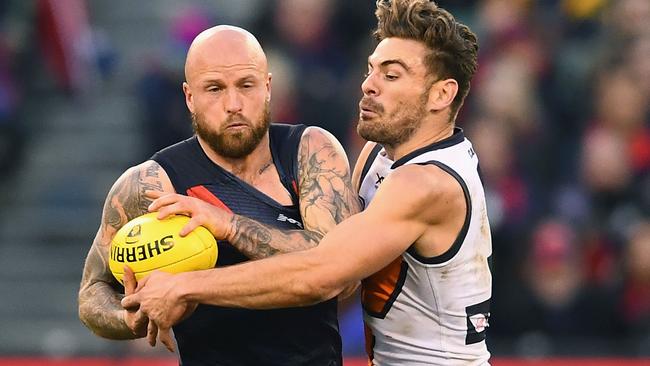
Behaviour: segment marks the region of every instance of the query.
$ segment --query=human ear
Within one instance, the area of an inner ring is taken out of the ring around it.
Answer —
[[[444,109],[450,106],[454,100],[458,92],[458,84],[456,80],[450,78],[437,81],[432,84],[429,90],[429,97],[427,103],[427,108],[429,111],[436,112]]]
[[[185,97],[185,101],[187,106],[190,113],[194,113],[193,95],[190,88],[189,84],[187,82],[183,82],[182,86]]]

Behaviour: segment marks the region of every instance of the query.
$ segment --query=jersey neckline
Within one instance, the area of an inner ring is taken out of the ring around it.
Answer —
[[[226,177],[234,182],[242,188],[252,194],[263,202],[273,207],[285,210],[290,210],[298,206],[294,201],[291,205],[283,205],[265,193],[259,190],[247,182],[241,179],[218,164],[211,160],[199,142],[196,135],[191,138],[191,142],[198,151],[204,160],[219,170]],[[278,168],[275,154],[271,150],[272,160],[274,165],[278,171],[278,175],[280,183],[286,190],[287,188],[283,183],[280,176],[280,172]],[[269,136],[269,147],[271,148],[272,143],[270,133]],[[286,192],[291,196],[290,190]]]
[[[465,138],[464,133],[462,128],[456,127],[455,126],[453,134],[449,137],[431,144],[415,150],[407,154],[396,161],[392,164],[391,169],[395,169],[403,165],[412,159],[426,152],[431,151],[447,148],[463,142]]]

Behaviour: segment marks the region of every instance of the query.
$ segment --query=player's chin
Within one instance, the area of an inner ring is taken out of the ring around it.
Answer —
[[[378,138],[383,135],[383,131],[379,128],[378,120],[360,120],[357,126],[357,133],[363,138],[370,141],[379,141]]]

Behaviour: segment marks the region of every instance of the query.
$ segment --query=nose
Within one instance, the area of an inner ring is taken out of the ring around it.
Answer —
[[[243,107],[242,99],[239,93],[235,90],[230,89],[226,93],[224,102],[226,111],[229,114],[237,114],[241,112]]]
[[[362,91],[364,95],[372,96],[376,96],[380,93],[374,81],[374,77],[373,73],[369,73],[361,85]]]

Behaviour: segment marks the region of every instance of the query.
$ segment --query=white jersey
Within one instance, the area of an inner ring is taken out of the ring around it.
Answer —
[[[391,264],[362,282],[362,300],[366,330],[366,347],[373,365],[487,365],[490,355],[485,344],[485,333],[488,323],[492,281],[489,265],[492,251],[490,230],[488,221],[483,187],[478,172],[478,160],[470,142],[464,136],[462,130],[457,128],[451,137],[415,151],[395,162],[387,158],[384,150],[379,145],[374,149],[364,167],[359,191],[367,206],[374,196],[382,181],[400,166],[407,164],[434,164],[453,176],[460,184],[464,192],[468,209],[464,224],[456,240],[448,251],[437,257],[422,257],[411,247]]]

